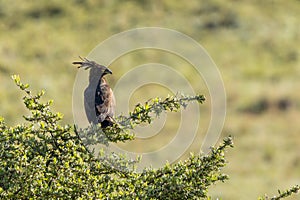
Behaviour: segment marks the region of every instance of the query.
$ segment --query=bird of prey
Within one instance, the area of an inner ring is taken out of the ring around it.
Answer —
[[[114,120],[113,118],[115,110],[115,100],[114,95],[112,90],[106,81],[104,77],[104,76],[108,74],[112,74],[112,71],[106,67],[95,62],[96,61],[91,61],[86,58],[80,58],[82,61],[73,62],[74,65],[79,65],[78,68],[91,69],[90,72],[90,85],[94,85],[91,82],[95,82],[91,80],[96,80],[98,81],[94,83],[97,83],[96,87],[90,87],[94,90],[94,95],[90,95],[85,95],[85,98],[93,98],[93,96],[94,96],[94,99],[85,99],[85,101],[89,102],[93,102],[94,100],[94,109],[93,109],[95,113],[97,118],[96,122],[101,124],[101,128],[105,128],[114,124]],[[87,90],[91,92],[91,89]]]

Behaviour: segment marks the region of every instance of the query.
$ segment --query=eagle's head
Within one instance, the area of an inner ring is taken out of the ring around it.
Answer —
[[[102,77],[107,74],[112,74],[112,71],[108,68],[106,66],[102,65],[99,64],[94,61],[88,60],[87,58],[83,58],[79,56],[79,57],[82,61],[73,62],[73,64],[77,64],[79,65],[78,68],[84,68],[85,70],[89,69],[97,71]]]

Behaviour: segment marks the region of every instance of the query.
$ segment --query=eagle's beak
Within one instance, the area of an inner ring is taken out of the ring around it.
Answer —
[[[112,74],[112,71],[110,69],[106,68],[104,72],[104,74]]]

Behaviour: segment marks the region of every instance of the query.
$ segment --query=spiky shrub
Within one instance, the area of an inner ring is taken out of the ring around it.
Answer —
[[[138,104],[128,117],[122,116],[118,118],[119,124],[103,131],[97,126],[92,126],[84,130],[76,130],[75,126],[67,125],[63,126],[59,124],[62,114],[52,112],[50,108],[52,100],[42,104],[40,100],[44,93],[43,91],[33,95],[29,89],[29,85],[21,83],[19,76],[13,76],[15,83],[25,94],[23,100],[26,107],[30,112],[29,116],[24,116],[25,123],[10,128],[6,125],[3,118],[0,118],[0,199],[7,199],[192,199],[209,198],[207,193],[209,186],[219,181],[225,181],[229,177],[221,173],[221,169],[226,165],[224,154],[227,148],[233,146],[231,137],[225,138],[222,144],[217,147],[213,147],[208,155],[191,155],[186,161],[171,165],[167,164],[158,170],[147,169],[140,173],[135,172],[134,168],[137,161],[128,160],[124,157],[117,154],[103,154],[96,158],[86,147],[84,143],[89,144],[95,142],[91,137],[96,135],[96,143],[108,144],[113,142],[133,140],[134,136],[128,131],[138,124],[143,122],[152,123],[151,113],[159,114],[163,111],[177,111],[191,101],[202,103],[205,99],[201,95],[193,97],[169,97],[163,100],[156,98],[144,104]]]

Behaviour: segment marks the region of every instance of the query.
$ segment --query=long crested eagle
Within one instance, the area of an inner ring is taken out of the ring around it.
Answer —
[[[90,69],[90,83],[89,87],[85,91],[85,95],[84,99],[85,101],[86,113],[88,117],[90,122],[101,123],[101,128],[106,128],[107,126],[111,126],[114,122],[113,118],[115,110],[115,98],[112,90],[106,81],[104,76],[108,74],[112,74],[112,71],[106,67],[97,63],[86,58],[79,58],[83,61],[79,61],[73,62],[74,65],[79,65],[78,68],[84,68],[85,70]],[[94,111],[96,115],[96,120],[93,120],[91,116],[94,116],[94,113],[88,113]],[[94,104],[94,109],[89,109],[91,108],[90,104]],[[92,84],[97,83],[97,85]]]

